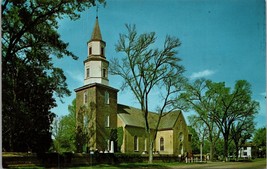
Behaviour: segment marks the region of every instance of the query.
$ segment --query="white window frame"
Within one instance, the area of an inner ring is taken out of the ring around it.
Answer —
[[[108,114],[106,117],[106,127],[110,127],[110,116]]]
[[[137,136],[135,134],[134,139],[134,151],[139,151],[139,140]]]
[[[105,97],[104,95],[105,99],[105,104],[110,104],[110,100],[109,102],[110,99],[109,92],[105,91]]]
[[[166,150],[165,149],[164,141],[165,141],[163,137],[160,137],[159,144],[159,150],[162,151]],[[163,138],[163,150],[161,148],[161,141]]]

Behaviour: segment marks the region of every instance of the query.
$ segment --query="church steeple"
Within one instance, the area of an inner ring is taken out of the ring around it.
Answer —
[[[91,40],[89,41],[96,40],[102,40],[102,37],[99,25],[98,21],[98,17],[97,15],[94,28],[91,36]]]
[[[108,85],[108,67],[109,63],[106,59],[105,54],[105,48],[106,44],[102,39],[102,37],[98,20],[97,16],[96,19],[92,34],[90,39],[87,44],[88,50],[88,56],[86,60],[84,62],[84,69],[85,67],[84,75],[85,73],[84,85],[95,83],[99,83],[101,84]]]

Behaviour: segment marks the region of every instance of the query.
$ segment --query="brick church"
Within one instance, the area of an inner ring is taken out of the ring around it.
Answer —
[[[78,151],[86,151],[84,147],[87,147],[87,151],[90,150],[104,152],[141,153],[147,153],[148,151],[149,144],[146,137],[143,115],[140,109],[125,105],[118,104],[117,99],[117,94],[119,90],[109,86],[108,71],[109,63],[106,59],[105,49],[106,43],[102,38],[99,24],[97,16],[91,37],[87,44],[87,57],[84,61],[84,85],[76,89],[76,126],[78,141],[81,141],[78,145]],[[191,151],[191,136],[188,130],[185,120],[181,111],[174,111],[162,117],[155,142],[154,147],[154,151],[160,154],[180,155]],[[156,121],[159,116],[155,113],[151,112],[149,115],[149,121],[152,130],[155,129]]]

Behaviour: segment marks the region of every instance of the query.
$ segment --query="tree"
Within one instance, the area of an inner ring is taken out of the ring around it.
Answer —
[[[219,129],[218,128],[212,115],[219,108],[218,103],[215,98],[210,97],[213,93],[209,90],[213,88],[214,84],[209,80],[202,79],[198,79],[191,84],[187,83],[185,87],[186,92],[180,95],[180,96],[177,100],[180,104],[185,105],[186,109],[191,109],[195,111],[196,115],[191,116],[191,123],[195,125],[199,123],[203,125],[203,127],[197,129],[207,129],[208,131],[207,136],[208,134],[208,139],[210,143],[210,159],[213,160],[213,157],[217,140],[218,140],[220,133]]]
[[[158,108],[159,118],[156,125],[157,127],[164,112],[167,112],[172,110],[171,104],[174,103],[174,95],[177,95],[182,89],[182,83],[184,83],[185,79],[182,75],[184,68],[179,63],[181,59],[176,56],[177,53],[176,48],[181,45],[179,39],[170,36],[166,36],[162,51],[161,49],[151,47],[155,44],[156,37],[154,32],[149,33],[145,33],[138,35],[135,26],[127,25],[126,26],[128,33],[126,34],[120,34],[120,38],[116,46],[116,51],[123,53],[125,57],[120,58],[122,59],[114,58],[111,61],[111,65],[110,70],[111,74],[121,76],[124,81],[121,89],[129,88],[132,92],[139,103],[144,117],[145,130],[147,134],[149,145],[149,163],[152,163],[153,157],[153,145],[157,131],[153,136],[150,125],[148,122],[149,102],[149,97],[153,90],[160,89],[163,102]]]
[[[72,102],[72,103],[73,104],[68,106],[69,114],[65,116],[64,116],[59,120],[55,120],[54,125],[54,142],[53,140],[54,145],[55,146],[53,146],[56,151],[61,153],[64,152],[72,152],[76,151],[76,102],[75,98]]]
[[[230,130],[231,135],[231,139],[233,140],[235,147],[235,155],[237,161],[238,159],[238,153],[240,148],[244,143],[245,145],[246,140],[251,138],[253,133],[255,129],[254,116],[246,116],[244,117],[233,123],[232,122],[231,128],[231,132]]]
[[[263,128],[260,128],[256,130],[253,138],[253,142],[258,146],[266,146],[266,127],[261,127]]]
[[[191,145],[193,155],[194,154],[198,154],[200,153],[200,149],[199,147],[200,143],[198,142],[200,142],[198,134],[196,130],[191,126],[188,127],[190,133],[192,134]]]
[[[191,116],[189,116],[189,121],[192,126],[196,129],[199,140],[200,150],[200,159],[202,162],[203,146],[204,142],[207,137],[207,136],[209,133],[208,126],[206,125],[205,124],[201,119],[195,117],[197,116],[193,115]]]
[[[230,133],[232,124],[246,117],[252,117],[256,114],[259,107],[259,103],[251,99],[252,94],[250,85],[247,81],[243,80],[240,80],[236,82],[236,83],[233,90],[231,91],[229,87],[225,87],[225,83],[215,83],[214,87],[209,91],[214,94],[210,95],[212,99],[216,100],[217,101],[219,106],[219,110],[214,111],[214,112],[211,116],[213,117],[223,136],[224,140],[224,159],[227,160],[228,154],[228,147],[230,139]]]
[[[96,131],[95,124],[96,121],[95,116],[93,116],[95,109],[96,106],[95,103],[90,103],[90,106],[83,105],[78,108],[78,112],[76,117],[77,122],[76,127],[76,146],[77,152],[82,152],[89,151],[88,147],[94,147],[95,141],[95,135]]]
[[[259,103],[251,99],[252,94],[250,84],[244,80],[240,80],[236,82],[233,92],[229,87],[226,87],[224,82],[220,82],[216,83],[209,80],[200,79],[195,81],[192,85],[188,84],[186,87],[187,92],[182,94],[178,99],[181,100],[188,104],[191,109],[195,110],[197,114],[196,118],[202,120],[208,128],[209,132],[209,137],[211,144],[211,158],[213,154],[215,143],[219,136],[221,131],[224,139],[224,158],[227,158],[228,154],[228,148],[229,142],[231,138],[230,134],[231,128],[234,123],[239,121],[247,117],[252,117],[256,114],[259,107]]]
[[[51,112],[51,108],[56,107],[55,96],[62,98],[71,94],[67,88],[66,79],[62,69],[55,67],[52,62],[52,58],[63,58],[63,56],[69,56],[76,60],[77,58],[73,53],[67,50],[68,44],[62,41],[57,31],[58,25],[58,19],[62,19],[66,16],[73,20],[78,19],[79,15],[78,13],[95,4],[95,0],[89,1],[84,0],[80,1],[73,0],[65,1],[45,1],[35,0],[29,1],[23,0],[19,1],[15,0],[4,0],[2,3],[2,63],[3,105],[2,110],[3,114],[3,149],[7,151],[25,151],[29,150],[38,151],[47,151],[51,143],[51,124],[55,115]]]
[[[257,147],[258,148],[259,148],[258,156],[261,157],[263,157],[266,153],[266,127],[262,127],[262,128],[257,129],[254,134],[253,141],[253,142]]]

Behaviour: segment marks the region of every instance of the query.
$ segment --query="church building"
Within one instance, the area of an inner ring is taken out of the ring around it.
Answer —
[[[90,150],[104,152],[141,153],[147,153],[149,145],[146,135],[143,115],[140,109],[125,105],[119,104],[118,103],[117,95],[119,90],[109,86],[108,72],[109,64],[105,52],[106,42],[103,41],[97,16],[91,37],[91,38],[87,43],[87,57],[84,61],[84,85],[76,89],[76,126],[78,143],[77,147],[80,152]],[[174,111],[163,116],[160,122],[154,146],[154,151],[160,154],[179,155],[191,152],[191,136],[188,130],[185,120],[181,111]],[[152,131],[155,130],[156,122],[158,118],[158,114],[151,112],[149,114],[149,121]]]

